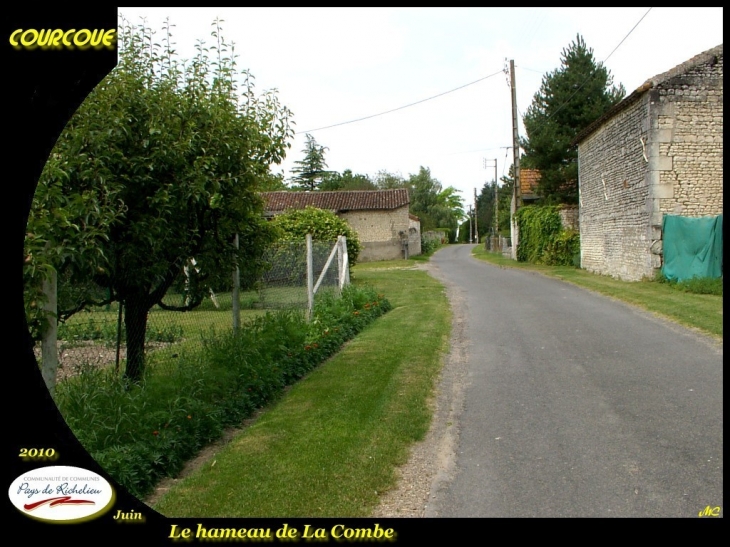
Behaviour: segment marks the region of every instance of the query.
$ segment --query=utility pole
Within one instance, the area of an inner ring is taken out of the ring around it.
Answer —
[[[479,244],[478,227],[477,217],[478,215],[478,209],[477,190],[478,189],[474,188],[474,230],[475,238],[474,242]]]
[[[495,216],[495,228],[494,226],[495,234],[493,235],[497,235],[499,223],[498,225],[498,190],[497,159],[492,160],[496,163],[494,165],[495,173],[494,177],[495,191]],[[483,165],[486,170],[487,166],[487,161],[493,161],[491,160],[483,159]],[[510,148],[508,147],[502,147],[505,148]]]
[[[513,199],[513,204],[511,208],[511,259],[517,260],[517,249],[519,234],[518,234],[514,216],[517,211],[521,207],[522,203],[520,184],[519,151],[518,120],[517,116],[516,89],[514,65],[514,60],[510,60],[510,81],[512,104],[513,142],[513,156],[514,176]]]
[[[472,208],[470,205],[468,213],[469,225],[469,243],[471,243],[473,239],[472,224]]]
[[[499,189],[497,170],[497,158],[494,159],[495,163],[495,179],[494,177],[495,183],[495,235],[498,235],[499,226],[498,217],[498,187]]]
[[[514,64],[514,60],[510,60],[512,111],[513,135],[513,148],[514,178],[515,182],[514,187],[514,193],[516,201],[516,210],[522,206],[521,197],[520,179],[519,150],[518,119],[517,114],[516,91]]]

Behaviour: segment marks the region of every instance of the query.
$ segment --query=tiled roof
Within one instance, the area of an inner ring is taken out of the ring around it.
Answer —
[[[723,56],[723,44],[701,53],[665,72],[648,79],[633,92],[611,108],[600,117],[585,128],[573,139],[570,146],[575,146],[585,139],[589,136],[609,119],[635,102],[647,91],[662,84],[668,80],[685,73],[697,66],[709,62],[716,62],[717,58]]]
[[[298,209],[310,206],[337,212],[352,210],[371,210],[376,209],[387,210],[396,209],[408,205],[410,201],[407,189],[391,189],[389,190],[350,191],[314,191],[310,192],[292,191],[265,192],[261,194],[265,201],[265,211],[270,212],[282,212],[288,209]]]
[[[537,184],[541,177],[539,170],[533,169],[520,169],[519,173],[520,177],[520,188],[522,196],[536,194]]]

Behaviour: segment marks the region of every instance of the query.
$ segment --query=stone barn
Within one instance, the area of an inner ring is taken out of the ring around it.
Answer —
[[[261,193],[265,200],[265,213],[269,218],[292,208],[303,208],[311,206],[331,211],[348,222],[357,233],[363,248],[358,259],[362,262],[395,259],[421,254],[420,223],[419,218],[409,213],[410,197],[407,189],[384,190],[352,191],[315,191],[309,192],[289,191],[267,192]]]
[[[662,265],[663,236],[662,231],[664,216],[703,217],[723,215],[723,46],[719,45],[646,82],[578,135],[573,144],[578,146],[579,178],[579,221],[581,252],[581,267],[593,272],[631,281],[652,278]]]

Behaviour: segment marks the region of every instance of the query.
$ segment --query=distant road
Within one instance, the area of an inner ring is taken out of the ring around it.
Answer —
[[[539,274],[494,266],[470,257],[472,244],[446,247],[432,256],[433,273],[462,295],[466,355],[462,407],[458,419],[458,438],[452,476],[436,485],[426,510],[426,517],[696,517],[705,506],[723,507],[723,393],[722,348],[705,337],[608,298]]]

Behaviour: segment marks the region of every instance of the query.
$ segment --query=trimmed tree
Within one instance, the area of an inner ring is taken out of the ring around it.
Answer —
[[[332,212],[314,207],[310,206],[303,209],[291,209],[284,213],[275,217],[271,222],[272,226],[277,230],[279,241],[304,241],[307,233],[311,233],[314,240],[334,242],[340,234],[346,237],[349,263],[352,267],[356,262],[361,250],[361,245],[357,234],[353,228],[345,221]]]

